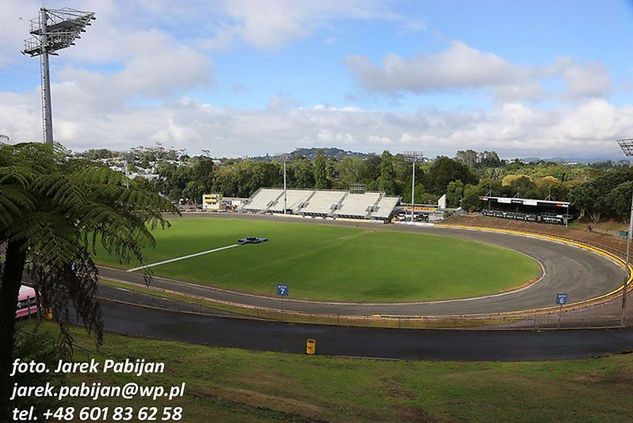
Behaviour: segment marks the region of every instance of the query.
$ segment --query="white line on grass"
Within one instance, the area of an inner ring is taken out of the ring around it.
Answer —
[[[184,256],[171,259],[163,261],[142,266],[134,268],[127,270],[127,272],[132,272],[143,269],[156,266],[173,262],[190,258],[211,253],[227,249],[233,248],[239,246],[239,243],[230,245],[209,250]]]

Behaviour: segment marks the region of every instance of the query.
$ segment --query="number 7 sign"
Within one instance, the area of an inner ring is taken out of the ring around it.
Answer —
[[[278,284],[277,287],[277,295],[283,297],[288,296],[288,285],[286,284]]]

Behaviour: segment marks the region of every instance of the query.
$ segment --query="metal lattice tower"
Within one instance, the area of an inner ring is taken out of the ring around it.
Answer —
[[[57,55],[56,51],[75,45],[75,40],[81,38],[80,34],[85,31],[85,27],[91,25],[91,21],[95,19],[93,12],[84,12],[68,8],[56,9],[41,8],[39,16],[30,20],[30,33],[32,37],[26,40],[22,54],[34,57],[40,55],[41,84],[43,131],[43,138],[46,143],[53,143],[53,137],[49,61],[49,55]]]

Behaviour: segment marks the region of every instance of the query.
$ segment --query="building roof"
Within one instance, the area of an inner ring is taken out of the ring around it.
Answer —
[[[549,206],[569,208],[570,202],[548,200],[532,199],[509,197],[482,196],[481,196],[478,198],[483,201],[492,201],[503,204],[516,204],[530,206]]]

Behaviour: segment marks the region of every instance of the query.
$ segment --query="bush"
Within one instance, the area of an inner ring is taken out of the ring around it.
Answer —
[[[58,362],[62,358],[58,344],[54,336],[41,330],[37,327],[18,325],[14,347],[14,359],[19,358],[23,361],[28,362],[32,361],[40,363],[45,363],[48,368],[51,369],[51,373],[45,373],[40,374],[32,373],[28,373],[16,374],[12,379],[11,388],[15,382],[20,386],[43,386],[48,382],[57,387],[63,384],[65,380],[64,376],[52,372],[57,366]],[[47,408],[54,408],[61,405],[59,401],[54,398],[46,397],[18,397],[13,401],[12,406],[17,408],[26,409],[34,405],[36,409],[36,414],[42,412]]]

